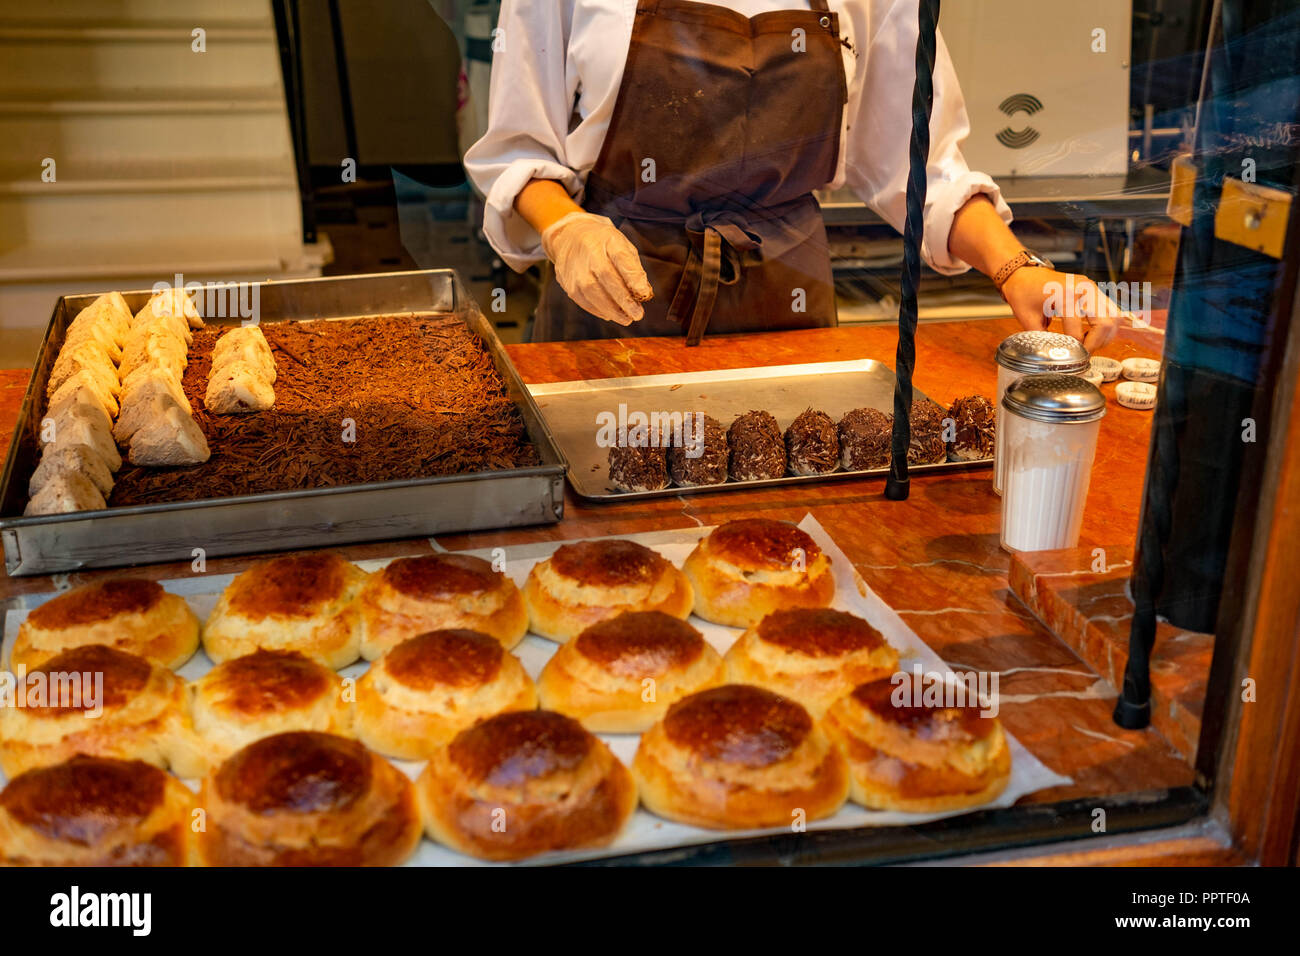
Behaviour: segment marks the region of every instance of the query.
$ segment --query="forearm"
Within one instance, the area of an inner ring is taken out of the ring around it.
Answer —
[[[515,210],[540,234],[548,227],[569,213],[582,210],[561,184],[552,179],[532,179],[518,194],[514,203]]]
[[[1080,340],[1091,354],[1115,337],[1118,312],[1111,301],[1084,276],[1071,277],[1045,266],[1017,268],[1005,281],[1002,292],[1014,315],[1025,330],[1049,329],[1055,319],[1065,333]],[[998,214],[994,205],[985,195],[979,194],[967,201],[955,216],[949,235],[948,252],[990,277],[1024,248]],[[1071,284],[1075,290],[1075,300],[1063,300],[1060,293]]]
[[[1024,248],[998,213],[992,201],[985,194],[977,194],[969,199],[958,211],[954,217],[948,240],[948,250],[951,255],[965,262],[986,275],[991,276],[1004,264]]]

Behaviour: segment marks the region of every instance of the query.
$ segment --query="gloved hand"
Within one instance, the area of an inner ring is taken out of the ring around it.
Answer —
[[[654,296],[634,245],[605,217],[585,212],[570,212],[551,225],[541,235],[543,249],[553,264],[557,280],[574,302],[594,315],[625,326],[641,319],[645,313],[640,303]]]

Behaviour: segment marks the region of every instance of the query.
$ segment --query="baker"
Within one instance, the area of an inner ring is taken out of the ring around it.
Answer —
[[[544,284],[531,335],[537,341],[656,335],[684,336],[689,345],[708,333],[795,329],[837,324],[828,244],[814,189],[846,185],[895,228],[903,227],[917,27],[917,4],[895,0],[812,0],[809,8],[790,6],[801,0],[504,0],[494,41],[488,130],[465,156],[467,171],[486,196],[484,233],[506,263],[518,271],[549,257],[554,279]],[[1021,245],[1007,225],[1012,216],[992,178],[969,169],[959,149],[970,128],[954,69],[940,37],[935,67],[923,257],[940,275],[955,275],[973,266],[992,278],[1025,329],[1045,328],[1058,313],[1064,329],[1093,351],[1114,336],[1117,311],[1087,278],[1068,278]]]

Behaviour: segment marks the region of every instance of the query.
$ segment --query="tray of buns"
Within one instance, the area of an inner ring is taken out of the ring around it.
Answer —
[[[56,305],[24,401],[0,482],[0,531],[8,574],[20,575],[359,541],[554,522],[562,516],[564,459],[492,328],[452,270],[430,271],[256,283],[240,289],[237,311],[210,286],[61,297]]]
[[[200,575],[161,583],[119,576],[70,591],[14,598],[4,618],[3,659],[19,678],[0,714],[0,863],[154,863],[228,865],[553,863],[636,854],[767,834],[911,825],[944,816],[1009,805],[1029,792],[1070,782],[1043,765],[1001,726],[995,698],[893,700],[901,676],[926,674],[953,689],[963,683],[863,581],[821,524],[808,515],[799,525],[753,518],[718,526],[351,564],[333,552],[306,552],[257,562],[239,575]],[[92,700],[32,699],[39,687],[66,693],[77,675],[100,675]],[[90,840],[64,840],[58,833],[93,833]]]
[[[888,474],[895,379],[892,369],[877,361],[866,359],[528,385],[569,464],[568,478],[575,492],[588,500],[609,501],[752,488]],[[944,408],[914,389],[909,470],[921,472],[988,466],[992,462],[995,409],[987,397],[970,394]]]

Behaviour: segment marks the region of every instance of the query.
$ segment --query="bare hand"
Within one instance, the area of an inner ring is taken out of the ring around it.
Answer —
[[[1025,330],[1047,330],[1055,320],[1060,320],[1062,331],[1081,341],[1089,353],[1094,353],[1113,339],[1116,333],[1118,320],[1123,316],[1136,323],[1136,316],[1122,310],[1086,276],[1068,274],[1040,267],[1025,267],[1014,272],[1004,285],[1003,292],[1017,319]]]

